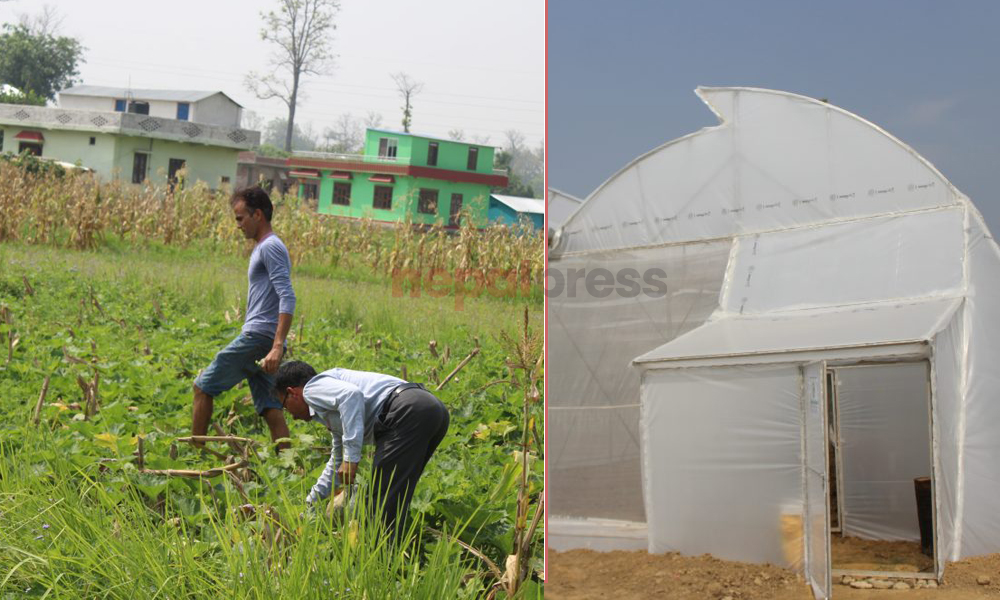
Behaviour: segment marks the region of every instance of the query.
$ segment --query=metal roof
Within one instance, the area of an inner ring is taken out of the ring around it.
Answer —
[[[544,199],[539,199],[496,194],[491,194],[491,198],[495,199],[517,212],[522,213],[544,214]]]
[[[136,100],[146,101],[150,100],[163,101],[196,102],[220,93],[239,107],[243,106],[221,91],[168,90],[146,89],[135,89],[88,85],[78,85],[60,91],[59,94],[83,96],[123,98],[130,97]]]

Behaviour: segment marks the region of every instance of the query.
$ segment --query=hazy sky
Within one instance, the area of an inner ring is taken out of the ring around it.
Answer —
[[[544,136],[544,3],[540,0],[506,0],[502,4],[456,0],[342,0],[331,44],[337,59],[331,75],[305,80],[306,99],[299,105],[295,123],[311,122],[318,134],[345,112],[361,117],[371,110],[383,114],[383,127],[401,129],[401,103],[389,74],[403,71],[424,84],[424,91],[415,98],[412,131],[445,137],[451,129],[463,129],[467,138],[489,136],[490,142],[501,146],[507,129],[520,129],[534,145]],[[37,13],[45,3],[55,7],[65,17],[61,33],[79,38],[87,49],[81,71],[83,84],[222,91],[267,119],[288,114],[280,100],[260,101],[244,88],[243,76],[250,71],[266,72],[271,47],[260,40],[261,12],[276,6],[275,0],[173,0],[169,2],[106,0],[13,0],[0,3],[0,21],[15,21],[20,13]]]
[[[884,128],[927,158],[980,208],[994,233],[1000,235],[1000,100],[1000,1],[941,2],[916,0],[842,1],[834,2],[681,0],[666,2],[624,0],[614,3],[585,0],[548,0],[549,186],[584,197],[636,156],[671,140],[717,122],[716,118],[692,92],[698,85],[762,87],[789,91],[827,100]]]

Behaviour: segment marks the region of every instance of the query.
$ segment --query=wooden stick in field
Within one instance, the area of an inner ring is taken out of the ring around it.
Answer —
[[[141,473],[173,477],[180,477],[196,479],[216,477],[235,470],[245,467],[248,463],[244,461],[230,464],[202,471],[178,469],[166,469],[160,470],[146,469],[140,470]]]
[[[439,391],[463,368],[480,352],[480,348],[474,348],[472,352],[458,364],[454,370],[435,388],[435,391]]]
[[[40,413],[48,390],[51,374],[45,377],[39,398],[34,409],[32,421],[35,426],[39,425],[40,419]]]

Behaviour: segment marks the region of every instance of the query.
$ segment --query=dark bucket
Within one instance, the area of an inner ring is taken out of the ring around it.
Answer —
[[[928,556],[933,556],[933,517],[932,492],[931,479],[927,477],[914,478],[914,485],[921,542],[921,549],[922,553]]]

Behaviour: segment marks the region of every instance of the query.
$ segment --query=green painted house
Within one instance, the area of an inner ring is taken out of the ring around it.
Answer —
[[[494,170],[494,147],[379,129],[367,129],[364,155],[298,152],[288,160],[291,176],[298,181],[300,196],[316,199],[319,212],[339,216],[391,222],[404,221],[408,216],[413,223],[458,227],[460,212],[470,216],[477,227],[487,225],[490,187],[507,186],[506,172]]]

